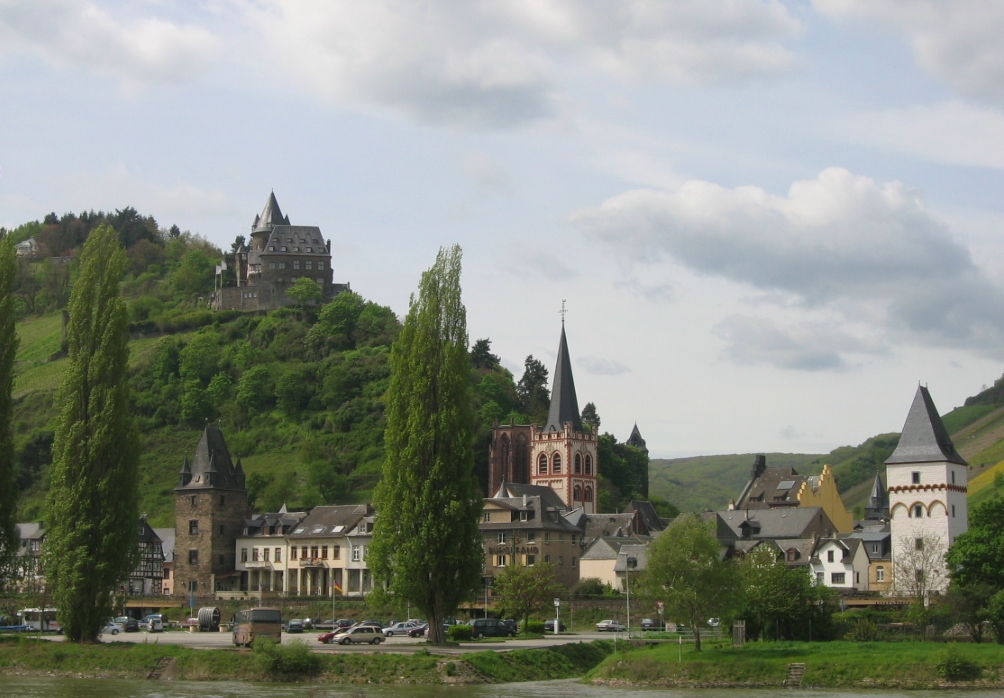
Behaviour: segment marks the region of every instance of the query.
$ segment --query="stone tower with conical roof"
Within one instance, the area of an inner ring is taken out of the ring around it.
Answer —
[[[905,423],[898,445],[886,463],[894,577],[894,587],[902,594],[942,591],[949,585],[944,562],[941,556],[968,527],[967,494],[967,463],[956,450],[926,387],[919,386]]]
[[[241,533],[248,509],[245,475],[240,461],[233,463],[222,432],[216,427],[206,427],[191,461],[186,457],[179,473],[179,482],[175,489],[174,596],[210,597],[218,591],[231,590],[236,578],[236,540]]]
[[[880,475],[877,473],[874,480],[868,502],[864,509],[865,517],[866,520],[885,520],[889,518],[889,498]]]
[[[532,455],[530,463],[530,484],[550,487],[572,508],[582,508],[585,513],[595,513],[598,475],[597,436],[586,431],[581,422],[564,325],[563,323],[554,375],[548,420],[542,429],[532,427]]]

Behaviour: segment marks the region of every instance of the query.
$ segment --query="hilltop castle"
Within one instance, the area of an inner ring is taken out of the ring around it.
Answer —
[[[330,241],[325,241],[318,226],[293,226],[288,216],[283,215],[273,191],[260,215],[255,216],[251,228],[249,248],[243,244],[237,249],[232,258],[236,275],[236,286],[226,286],[215,290],[212,299],[212,309],[217,310],[268,310],[295,304],[286,292],[300,277],[314,280],[322,290],[323,298],[328,299],[349,288],[349,284],[333,284]]]

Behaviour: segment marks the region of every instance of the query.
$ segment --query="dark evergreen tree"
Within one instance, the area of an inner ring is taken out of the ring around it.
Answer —
[[[601,422],[600,416],[599,416],[594,403],[588,402],[584,407],[581,413],[581,420],[584,426],[588,428],[590,432],[596,434],[598,432]]]
[[[472,347],[470,355],[471,363],[472,367],[476,369],[494,369],[500,365],[500,358],[491,353],[491,340],[487,338],[477,340]]]
[[[13,286],[17,271],[13,242],[8,235],[0,238],[0,587],[2,585],[18,550],[18,538],[15,527],[15,514],[18,490],[15,469],[15,454],[12,424],[12,413],[13,367],[18,341],[15,331],[15,319]]]
[[[67,640],[79,642],[96,642],[105,621],[112,613],[112,593],[134,566],[138,553],[138,437],[131,418],[128,402],[128,322],[126,306],[119,293],[119,283],[127,263],[114,229],[103,225],[90,234],[82,252],[80,273],[72,291],[68,332],[69,364],[55,401],[62,407],[55,435],[48,502],[48,532],[45,545],[45,568]]]
[[[423,274],[417,298],[412,296],[409,313],[391,354],[391,377],[387,395],[386,459],[382,479],[375,493],[376,508],[385,514],[377,519],[370,559],[376,579],[387,582],[389,591],[402,601],[408,601],[420,609],[429,621],[429,642],[443,644],[442,620],[477,590],[484,561],[479,526],[483,500],[473,473],[473,422],[465,309],[460,298],[461,249],[456,246],[449,250],[440,250],[433,268]]]
[[[517,385],[517,394],[520,400],[520,412],[529,416],[534,423],[542,424],[546,421],[550,404],[550,395],[548,387],[548,371],[540,361],[529,355],[525,361],[525,371]]]

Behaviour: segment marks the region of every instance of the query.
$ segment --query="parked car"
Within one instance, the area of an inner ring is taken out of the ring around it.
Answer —
[[[139,621],[133,618],[127,618],[121,624],[123,628],[124,632],[140,632],[140,626]]]
[[[342,629],[351,627],[356,624],[354,620],[348,619],[339,619],[335,621],[335,626],[332,630]]]
[[[109,620],[106,624],[101,631],[101,634],[105,634],[116,635],[123,631],[123,626],[119,624],[113,620]]]
[[[383,628],[383,632],[386,636],[391,637],[398,635],[406,635],[411,629],[415,627],[414,623],[410,621],[400,621]]]
[[[412,627],[408,632],[408,636],[414,638],[421,637],[425,636],[429,627],[427,623],[423,623],[423,624]]]
[[[353,643],[367,643],[377,645],[383,641],[384,637],[380,629],[372,625],[357,625],[350,628],[334,633],[326,633],[318,637],[319,641],[329,644],[335,643],[346,645]]]
[[[545,632],[552,633],[554,632],[554,620],[548,620],[544,622]],[[564,632],[568,630],[564,623],[559,621],[559,632]]]
[[[148,632],[163,632],[163,614],[151,614],[144,617],[139,623],[139,629]]]
[[[288,621],[286,628],[286,632],[293,634],[298,634],[303,632],[305,628],[304,623],[302,619],[292,619]]]
[[[482,618],[471,621],[471,625],[473,629],[473,637],[477,638],[492,637],[515,637],[517,629],[514,621],[506,620],[486,619]]]
[[[382,622],[377,620],[363,620],[356,623],[356,626],[369,626],[374,627],[381,631],[383,630],[384,626]]]
[[[720,619],[716,618],[709,618],[707,622],[709,627],[714,628],[718,628],[720,625]]]
[[[649,618],[643,618],[640,626],[643,631],[655,631],[664,629],[658,620]]]
[[[595,627],[597,632],[618,632],[626,630],[625,626],[613,620],[603,620],[596,624]]]
[[[316,622],[313,625],[314,629],[321,630],[332,630],[335,628],[336,620],[334,619],[329,619],[324,621]]]

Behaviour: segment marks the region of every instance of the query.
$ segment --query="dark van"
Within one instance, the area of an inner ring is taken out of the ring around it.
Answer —
[[[471,622],[473,638],[496,637],[515,637],[516,633],[516,627],[514,622],[507,620],[485,619],[476,619]]]

